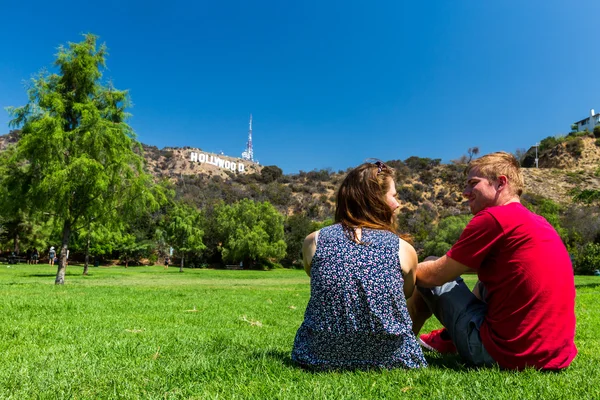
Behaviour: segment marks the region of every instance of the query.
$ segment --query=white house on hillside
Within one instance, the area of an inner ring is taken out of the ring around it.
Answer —
[[[600,113],[595,113],[594,109],[590,109],[590,116],[582,120],[575,122],[574,125],[577,125],[577,131],[582,131],[586,129],[588,129],[591,133],[596,125],[600,125]]]

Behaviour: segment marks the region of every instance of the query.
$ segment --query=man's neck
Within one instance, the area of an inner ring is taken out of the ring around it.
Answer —
[[[498,204],[495,205],[501,206],[513,203],[520,203],[520,197],[518,196],[509,196],[505,199],[498,199]]]

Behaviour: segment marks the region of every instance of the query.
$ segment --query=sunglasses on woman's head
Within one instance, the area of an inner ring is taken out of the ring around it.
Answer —
[[[382,172],[380,171],[387,169],[387,167],[384,163],[380,161],[378,161],[374,162],[374,165],[377,166],[378,170],[378,174]]]

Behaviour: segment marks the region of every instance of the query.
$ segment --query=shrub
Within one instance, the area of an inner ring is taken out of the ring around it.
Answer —
[[[424,184],[428,185],[432,184],[434,180],[434,176],[432,172],[430,171],[424,171],[420,173],[420,181]]]
[[[540,143],[538,150],[541,152],[553,148],[564,141],[565,140],[563,136],[558,137],[548,136],[547,138],[543,139]]]
[[[586,189],[582,190],[577,188],[570,191],[570,193],[573,197],[573,201],[582,203],[587,204],[591,204],[600,201],[600,191],[598,190]]]
[[[465,227],[471,219],[472,215],[458,215],[456,216],[452,216],[442,219],[430,234],[424,245],[424,251],[423,256],[426,257],[431,255],[440,256],[444,255],[459,238]]]
[[[417,171],[426,170],[430,169],[439,165],[442,159],[436,159],[424,158],[412,156],[408,158],[403,162],[411,169]]]
[[[399,199],[405,202],[407,202],[412,204],[417,205],[421,199],[421,193],[416,190],[413,187],[403,186],[397,190],[398,196]]]
[[[282,177],[283,173],[281,169],[278,167],[274,165],[270,166],[266,166],[262,169],[260,174],[262,182],[267,184],[277,180]]]
[[[595,126],[593,130],[593,134],[595,138],[600,138],[600,125],[596,126]]]
[[[321,182],[328,181],[332,172],[330,170],[324,169],[318,170],[320,171],[314,170],[307,173],[306,172],[306,177],[309,182]]]
[[[451,197],[445,197],[442,199],[442,203],[444,207],[453,207],[457,205],[457,202]]]
[[[277,182],[271,182],[263,188],[263,191],[267,200],[273,204],[281,206],[285,206],[290,202],[292,195],[292,189],[285,185],[281,184]]]
[[[267,259],[263,259],[258,261],[255,265],[255,269],[271,270],[274,269],[282,269],[284,268],[281,263],[271,261]]]
[[[149,255],[148,260],[148,265],[150,266],[155,265],[158,259],[158,255],[154,253],[153,253]]]
[[[581,137],[577,137],[577,138],[568,141],[566,147],[567,151],[572,155],[577,157],[581,156],[582,153],[585,146],[583,141]]]
[[[574,270],[576,274],[592,275],[596,269],[598,269],[600,265],[600,244],[596,243],[587,243],[579,252],[575,260]]]

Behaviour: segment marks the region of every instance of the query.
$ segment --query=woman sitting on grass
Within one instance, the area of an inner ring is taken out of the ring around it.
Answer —
[[[427,365],[420,347],[412,331],[412,324],[406,305],[406,297],[410,297],[414,289],[417,258],[414,248],[399,236],[396,229],[395,211],[399,208],[392,169],[379,161],[360,165],[347,175],[338,192],[335,224],[312,233],[304,240],[303,257],[305,270],[311,278],[311,295],[305,314],[305,318],[296,335],[291,359],[303,367],[320,370],[383,367],[417,368]]]

